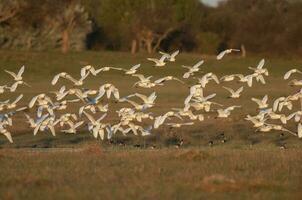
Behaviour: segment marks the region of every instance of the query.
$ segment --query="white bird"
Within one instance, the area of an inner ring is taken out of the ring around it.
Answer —
[[[54,76],[54,77],[51,83],[53,84],[51,85],[55,85],[59,79],[60,78],[64,78],[70,81],[76,86],[80,86],[84,84],[84,81],[88,76],[90,72],[87,73],[78,80],[74,79],[72,76],[65,72],[62,72],[58,74]]]
[[[172,117],[176,117],[182,120],[181,116],[177,113],[173,111],[170,111],[168,112],[163,115],[156,117],[154,121],[154,129],[156,129],[160,127],[165,121],[165,120],[170,118]]]
[[[268,71],[265,67],[264,69],[263,67],[265,63],[265,59],[262,59],[258,64],[256,68],[250,67],[248,68],[252,70],[253,70],[255,74],[259,75],[263,74],[267,76],[269,75]]]
[[[119,92],[119,90],[112,84],[108,83],[106,84],[105,84],[101,86],[100,85],[99,92],[99,98],[103,96],[106,93],[107,98],[109,99],[111,96],[112,93],[114,97],[115,97],[118,101],[120,97]]]
[[[166,76],[164,77],[159,79],[153,82],[157,85],[160,85],[167,81],[172,80],[178,81],[179,82],[183,84],[184,84],[184,82],[177,78],[172,76]]]
[[[199,98],[193,99],[194,102],[188,104],[196,110],[198,111],[200,110],[204,110],[205,112],[209,112],[211,108],[212,104],[213,105],[223,106],[221,104],[211,101],[207,100],[210,98],[203,98],[197,97]],[[212,95],[208,96],[209,97]]]
[[[266,123],[264,122],[268,119],[263,116],[265,115],[259,116],[261,115],[254,116],[246,115],[248,116],[244,119],[253,123],[255,128],[261,127]]]
[[[297,133],[299,138],[302,138],[302,124],[300,123],[299,122],[298,126],[297,130],[298,129]]]
[[[3,111],[7,105],[10,101],[9,98],[8,100],[1,102],[0,103],[0,111]]]
[[[288,120],[292,119],[294,116],[294,121],[297,122],[301,122],[302,116],[302,111],[297,111],[293,113],[288,116]]]
[[[233,81],[237,76],[239,78],[244,76],[241,74],[232,74],[230,75],[226,75],[220,78],[220,81],[226,82]]]
[[[47,114],[42,116],[41,116],[37,122],[36,123],[36,127],[34,129],[34,135],[36,135],[38,131],[43,131],[50,130],[53,136],[56,136],[55,128],[54,128],[56,124],[55,121],[55,117],[51,115]]]
[[[75,120],[77,120],[77,118],[76,114],[72,113],[64,113],[66,114],[62,114],[56,121],[57,124],[58,122],[61,127],[65,125],[65,124],[72,123],[73,123],[72,119]]]
[[[53,103],[50,97],[49,97],[44,93],[40,94],[39,94],[33,97],[28,105],[29,108],[32,108],[35,104],[37,101],[38,105],[38,106],[42,106],[49,107],[53,105]]]
[[[8,85],[2,85],[4,86],[0,86],[0,94],[3,94],[5,91],[5,89],[9,89],[10,88],[6,86]]]
[[[135,96],[136,96],[142,100],[145,102],[143,103],[149,106],[147,107],[152,107],[156,104],[154,102],[157,97],[156,93],[154,92],[152,93],[148,96],[142,94],[136,93],[128,96],[125,98],[129,98]]]
[[[189,122],[185,123],[166,123],[166,125],[171,126],[173,128],[179,128],[183,126],[190,126],[194,124],[194,122]]]
[[[290,79],[289,78],[293,73],[297,73],[302,74],[302,72],[300,70],[296,69],[293,69],[289,70],[289,71],[285,73],[284,78],[284,80]]]
[[[9,141],[11,143],[13,143],[13,140],[11,134],[4,126],[0,124],[0,133],[4,135]]]
[[[94,115],[97,111],[102,112],[108,112],[109,108],[109,104],[104,105],[100,103],[96,103],[98,104],[87,104],[79,108],[79,116],[81,116],[84,110],[90,110]]]
[[[97,75],[96,72],[95,68],[93,66],[89,65],[82,67],[81,70],[80,75],[81,73],[81,77],[83,77],[87,74],[90,73],[95,76]]]
[[[59,101],[63,99],[69,92],[70,91],[67,91],[65,86],[62,86],[59,91],[57,91],[49,92],[55,94],[57,100]]]
[[[204,121],[204,116],[205,115],[201,114],[194,115],[192,111],[190,109],[189,111],[190,105],[189,104],[185,105],[185,107],[181,109],[177,108],[173,108],[171,109],[177,111],[178,114],[182,117],[189,117],[190,120],[195,120]]]
[[[151,126],[146,129],[145,129],[141,126],[133,124],[134,123],[129,123],[129,128],[124,131],[126,133],[127,133],[131,130],[132,131],[134,135],[138,135],[138,131],[140,131],[142,136],[146,136],[151,134],[151,132],[150,132],[152,128],[152,126]]]
[[[287,107],[289,109],[287,110],[292,110],[293,106],[292,102],[291,101],[288,97],[280,97],[276,99],[273,104],[273,111],[282,111],[283,107]]]
[[[252,74],[245,76],[240,74],[238,75],[239,79],[239,82],[248,83],[246,84],[250,87],[252,87],[253,79],[253,78],[257,76],[257,74]]]
[[[4,70],[5,72],[9,74],[13,77],[15,81],[22,81],[23,78],[22,77],[23,72],[24,74],[25,66],[22,66],[16,75],[14,72],[13,72],[6,70]]]
[[[197,72],[201,69],[199,67],[205,62],[202,60],[196,63],[196,64],[191,67],[189,66],[184,66],[184,65],[181,67],[188,69],[189,71],[184,74],[183,73],[183,78],[188,78],[196,72]]]
[[[229,54],[233,52],[240,52],[240,50],[238,49],[227,49],[223,51],[218,54],[216,58],[217,60],[221,60],[226,54]]]
[[[169,61],[171,62],[175,62],[176,59],[175,58],[179,53],[181,51],[178,50],[176,51],[171,54],[170,54],[163,52],[160,51],[159,53],[166,56]]]
[[[93,117],[84,111],[83,112],[86,117],[87,117],[90,122],[91,126],[96,126],[100,125],[101,121],[107,116],[107,113],[104,114],[96,120],[93,118],[95,117]]]
[[[202,78],[197,78],[202,87],[205,88],[205,86],[210,82],[208,81],[213,80],[218,84],[220,83],[218,78],[214,73],[210,72],[202,76]]]
[[[10,91],[11,92],[15,92],[18,86],[21,85],[25,85],[29,87],[31,87],[29,84],[22,80],[18,81],[17,81],[14,83],[9,87]]]
[[[202,84],[197,84],[190,87],[190,93],[187,97],[184,102],[185,105],[187,105],[193,97],[203,97],[203,89],[201,85]]]
[[[243,86],[241,87],[235,91],[233,89],[226,87],[222,87],[224,88],[230,92],[231,94],[232,95],[228,97],[231,98],[239,98],[241,94],[241,93],[243,90],[244,89]]]
[[[289,85],[292,86],[302,86],[302,80],[293,79],[293,80],[289,82]]]
[[[259,109],[263,109],[268,107],[268,102],[267,104],[268,99],[268,95],[265,95],[262,99],[252,98],[251,100],[258,104]]]
[[[37,125],[35,120],[28,115],[29,114],[24,113],[25,117],[26,116],[28,124],[29,122],[30,128],[35,128]],[[39,120],[38,118],[37,122]]]
[[[15,99],[16,100],[11,103],[7,103],[6,106],[7,109],[12,109],[17,107],[17,103],[23,98],[23,94],[20,95]]]
[[[111,70],[115,70],[122,71],[123,69],[122,68],[110,67],[103,67],[94,71],[96,72],[95,73],[96,75],[100,73],[101,72],[106,72]]]
[[[150,76],[146,77],[144,75],[140,74],[135,74],[131,76],[137,77],[141,80],[138,82],[147,83],[151,82],[151,80],[150,79],[154,76]]]
[[[14,79],[15,83],[13,83],[11,87],[9,87],[11,92],[13,92],[17,89],[18,85],[22,85],[23,84],[29,87],[30,87],[30,85],[24,81],[23,82],[23,78],[22,76],[24,72],[25,68],[25,66],[22,66],[16,75],[14,72],[13,72],[6,70],[4,71],[7,73],[11,75]]]
[[[167,57],[167,55],[162,55],[160,59],[152,58],[148,58],[146,59],[155,63],[154,67],[155,66],[158,67],[162,67],[166,65],[165,60]]]
[[[230,106],[230,107],[223,109],[219,109],[217,110],[218,114],[218,116],[216,117],[221,118],[225,118],[229,117],[230,113],[231,115],[231,110],[232,112],[235,108],[239,108],[242,106]]]
[[[142,65],[140,64],[136,64],[138,65],[135,65],[129,69],[128,70],[124,70],[125,72],[125,74],[130,75],[132,75],[136,73],[138,68]]]
[[[265,123],[265,124],[257,128],[256,131],[265,132],[269,132],[273,130],[282,131],[284,131],[292,134],[296,136],[297,136],[297,134],[289,130],[284,128],[283,126],[274,124],[269,124]]]
[[[138,110],[144,111],[146,109],[152,107],[152,105],[148,104],[142,104],[142,105],[135,102],[127,99],[122,99],[124,100],[120,100],[120,102],[126,101],[127,102],[134,106],[135,109]]]
[[[80,121],[76,123],[75,124],[70,122],[68,122],[68,123],[70,127],[71,128],[67,129],[61,130],[61,132],[68,133],[74,133],[74,135],[77,131],[77,128],[81,126],[84,122],[85,121]]]

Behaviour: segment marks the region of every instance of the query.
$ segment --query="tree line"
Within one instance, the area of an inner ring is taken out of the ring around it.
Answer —
[[[140,52],[146,52],[150,53],[160,50],[168,51],[179,49],[183,51],[210,54],[217,53],[220,49],[231,48],[240,48],[252,53],[259,53],[268,52],[278,54],[298,54],[302,52],[302,1],[298,0],[230,0],[223,2],[217,7],[209,7],[203,4],[198,0],[63,0],[0,0],[0,49],[46,50],[59,49],[64,53],[70,50],[79,51],[87,49]]]

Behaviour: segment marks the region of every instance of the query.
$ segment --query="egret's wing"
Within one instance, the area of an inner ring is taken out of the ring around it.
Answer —
[[[32,108],[37,100],[39,96],[38,95],[34,97],[33,97],[30,102],[29,104],[29,108]]]
[[[170,56],[164,55],[163,54],[159,60],[161,62],[162,62],[167,58]]]
[[[216,93],[212,93],[214,94],[209,95],[206,97],[205,98],[206,101],[215,97],[216,95]]]
[[[57,136],[56,135],[55,131],[54,126],[50,125],[48,125],[48,127],[50,130],[53,136]]]
[[[187,72],[183,74],[183,78],[187,79],[188,78],[190,77],[190,72]]]
[[[166,77],[164,77],[159,79],[155,81],[153,82],[157,84],[158,84],[162,83],[166,81]]]
[[[221,52],[217,55],[216,59],[218,60],[221,60],[224,56],[226,54],[226,50]]]
[[[143,76],[145,75],[139,74],[134,74],[131,76],[138,77],[141,81],[145,81],[147,79]]]
[[[178,55],[180,51],[178,50],[174,52],[173,52],[170,57],[174,58]]]
[[[59,74],[55,75],[51,83],[53,85],[55,85],[59,79],[61,75],[62,74]]]
[[[239,94],[243,91],[244,87],[243,86],[239,88],[239,89],[235,92]]]
[[[265,59],[262,59],[259,63],[257,67],[257,69],[261,69],[264,65],[265,63]]]
[[[262,100],[263,103],[266,103],[268,100],[268,95],[265,95]]]
[[[259,75],[258,78],[262,84],[265,84],[266,83],[264,77],[261,75]]]
[[[74,83],[77,83],[77,80],[72,77],[72,76],[68,74],[64,77],[68,80],[69,80]]]
[[[151,61],[157,63],[155,64],[159,63],[159,60],[154,58],[147,58],[147,60]]]
[[[119,92],[120,91],[116,88],[113,89],[113,94],[116,99],[118,100],[120,97]]]
[[[80,73],[81,75],[81,77],[85,76],[86,74],[86,66],[82,68]]]
[[[21,96],[20,94],[12,104],[16,104],[17,103],[23,98],[23,94],[21,94]]]
[[[293,72],[294,68],[293,70],[289,70],[289,71],[285,73],[284,78],[284,80],[290,79],[289,78]]]
[[[214,81],[218,84],[219,84],[219,80],[217,76],[214,74],[211,76]]]
[[[223,86],[223,88],[227,90],[232,94],[234,93],[234,90],[230,88]]]
[[[16,79],[17,77],[17,75],[13,72],[6,70],[4,70],[5,72],[9,74]]]
[[[175,80],[183,84],[185,84],[183,81],[175,77],[173,77],[173,80]]]
[[[300,122],[298,125],[298,137],[301,138],[302,138],[302,125]]]
[[[9,140],[10,143],[13,143],[13,140],[10,132],[6,131],[3,133],[5,137]]]
[[[253,76],[248,76],[247,79],[247,83],[249,87],[252,87]]]
[[[103,114],[97,121],[98,123],[104,119],[107,115],[107,113]]]
[[[255,102],[259,105],[262,104],[262,100],[257,99],[255,98],[251,98],[251,100]]]
[[[66,88],[65,86],[62,86],[59,91],[59,93],[64,93],[64,92]]]
[[[130,68],[130,70],[134,70],[138,69],[141,65],[142,64],[136,64],[138,65],[134,65],[134,66]]]
[[[21,77],[24,72],[25,68],[24,64],[20,69],[17,75],[19,77]]]
[[[84,122],[85,121],[79,121],[81,122],[77,122],[74,126],[75,129],[82,125]]]
[[[202,60],[198,62],[194,65],[193,66],[192,68],[196,69],[197,68],[203,64],[204,62],[204,60]]]
[[[84,111],[83,112],[85,115],[93,124],[96,123],[95,119],[90,115]]]

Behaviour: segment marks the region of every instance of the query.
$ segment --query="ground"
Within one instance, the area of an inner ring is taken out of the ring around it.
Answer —
[[[270,72],[266,85],[256,84],[251,88],[245,87],[242,98],[237,100],[227,99],[228,93],[219,85],[212,83],[205,90],[205,94],[218,93],[214,100],[224,105],[242,105],[242,109],[236,110],[228,120],[215,119],[216,112],[207,113],[205,122],[198,122],[195,126],[178,129],[161,128],[153,131],[152,135],[144,138],[140,137],[116,135],[111,142],[96,140],[83,128],[75,136],[57,132],[57,137],[53,137],[50,133],[39,133],[34,137],[24,121],[25,117],[21,113],[15,116],[12,130],[14,144],[9,144],[4,137],[0,135],[0,199],[67,199],[99,198],[130,199],[136,198],[143,199],[257,199],[300,199],[302,183],[301,160],[302,142],[298,138],[286,133],[279,132],[263,133],[255,132],[251,125],[243,119],[247,114],[257,114],[257,105],[250,100],[251,97],[262,97],[268,93],[270,105],[275,97],[292,94],[299,89],[290,87],[281,77],[287,70],[294,67],[301,69],[302,59],[266,57],[266,65]],[[55,90],[65,83],[69,88],[68,82],[60,80],[57,86],[51,86],[50,81],[55,74],[65,70],[78,78],[81,66],[91,64],[98,67],[109,66],[128,68],[137,63],[143,64],[139,72],[159,78],[168,75],[181,77],[185,70],[180,65],[191,65],[201,59],[206,61],[201,70],[205,72],[212,71],[219,76],[236,73],[250,74],[248,67],[257,65],[261,57],[253,56],[247,58],[229,57],[218,63],[213,57],[189,54],[181,54],[176,61],[163,69],[153,68],[145,58],[149,55],[139,54],[134,56],[127,53],[97,52],[70,53],[65,55],[55,52],[0,52],[0,85],[11,83],[10,77],[2,70],[7,69],[15,71],[22,65],[26,66],[24,78],[32,87],[20,87],[16,94],[0,95],[0,101],[15,97],[20,93],[25,94],[20,106],[26,105],[34,94]],[[151,110],[155,116],[176,107],[182,107],[184,99],[188,93],[188,86],[196,81],[192,79],[185,85],[174,82],[168,82],[163,86],[155,89],[158,95],[155,108]],[[136,91],[149,94],[154,90],[131,87],[137,78],[124,76],[119,72],[107,72],[98,77],[89,79],[84,87],[97,89],[99,85],[109,82],[118,87],[122,97]],[[108,101],[110,110],[108,122],[117,122],[114,110],[127,105]],[[290,122],[285,127],[296,132],[296,123]],[[223,85],[237,88],[241,87],[240,83],[232,82]],[[175,148],[181,139],[185,142],[179,149]],[[300,109],[299,104],[294,104],[294,110]],[[74,105],[71,110],[75,112],[78,105]],[[33,110],[28,113],[34,115]]]

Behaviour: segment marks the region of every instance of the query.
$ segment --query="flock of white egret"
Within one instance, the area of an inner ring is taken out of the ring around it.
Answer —
[[[266,84],[265,77],[269,75],[268,70],[264,67],[265,61],[263,58],[255,68],[249,67],[250,72],[248,75],[238,74],[234,74],[226,75],[220,78],[212,72],[205,73],[201,76],[196,75],[205,61],[202,60],[191,66],[182,66],[185,70],[181,79],[170,75],[156,80],[152,80],[153,76],[147,76],[139,73],[140,64],[135,65],[129,69],[125,69],[112,67],[105,67],[98,69],[90,65],[84,66],[80,72],[80,78],[76,79],[66,72],[62,72],[54,76],[51,82],[52,85],[59,85],[61,79],[66,79],[73,85],[70,89],[62,85],[58,91],[52,92],[42,93],[35,96],[23,107],[19,107],[18,104],[24,96],[21,94],[13,100],[7,100],[0,103],[0,131],[12,144],[13,140],[9,128],[13,126],[14,113],[23,112],[26,120],[35,135],[39,132],[50,131],[54,137],[57,131],[68,133],[76,133],[79,128],[86,126],[88,130],[95,138],[106,139],[110,139],[115,133],[119,132],[125,135],[129,133],[145,136],[151,134],[152,129],[156,129],[163,125],[178,128],[184,126],[190,126],[205,120],[204,114],[211,111],[217,112],[217,118],[226,118],[230,117],[232,111],[241,107],[240,105],[235,105],[227,107],[213,101],[217,93],[204,96],[204,90],[210,81],[220,84],[224,82],[237,81],[243,85],[239,88],[232,88],[221,86],[230,93],[229,98],[239,99],[244,89],[244,83],[249,87],[253,87],[253,81],[261,82],[262,84]],[[124,97],[120,97],[119,89],[110,83],[99,86],[98,90],[81,88],[85,80],[90,76],[97,76],[109,70],[117,70],[128,76],[136,77],[139,80],[132,86],[143,88],[151,88],[163,85],[167,81],[173,80],[185,85],[185,80],[189,79],[196,80],[195,84],[189,86],[188,96],[184,100],[183,108],[173,108],[169,111],[157,116],[147,110],[157,105],[155,102],[157,96],[156,92],[146,95],[138,93],[131,94]],[[271,108],[268,103],[268,94],[261,99],[254,98],[250,99],[257,104],[259,109],[258,114],[253,116],[247,115],[245,119],[253,124],[253,126],[257,131],[266,132],[274,130],[284,131],[302,138],[302,109],[295,109],[293,105],[294,101],[302,101],[302,80],[292,79],[289,84],[298,88],[297,93],[275,99]],[[117,103],[122,102],[127,103],[128,106],[115,111],[119,119],[118,123],[110,124],[103,121],[107,116],[109,109],[109,104],[103,104],[102,98],[113,98]],[[17,73],[5,70],[13,78],[13,82],[10,86],[6,85],[0,86],[0,94],[4,94],[8,92],[14,93],[20,85],[31,86],[23,80],[24,66]],[[175,62],[179,51],[176,51],[171,54],[160,52],[161,56],[159,59],[155,58],[146,58],[150,61],[154,62],[154,67],[163,67],[170,62]],[[234,49],[228,49],[217,55],[217,60],[221,60],[226,55],[240,50]],[[297,124],[297,130],[288,130],[285,126],[289,120],[294,120]],[[68,112],[68,106],[76,101],[78,106],[78,112],[72,113]],[[298,69],[293,69],[284,74],[284,80],[289,79],[293,73],[302,74]],[[146,128],[141,125],[144,120],[149,120],[150,124]],[[293,112],[289,115],[281,113],[285,108]],[[35,116],[30,116],[27,111],[34,110]],[[171,118],[175,118],[179,122],[170,122]],[[98,119],[96,113],[103,113]],[[134,101],[135,98],[141,102]],[[59,111],[64,114],[58,114]]]

